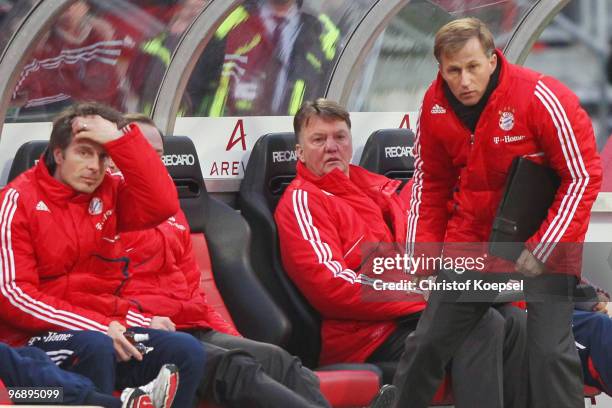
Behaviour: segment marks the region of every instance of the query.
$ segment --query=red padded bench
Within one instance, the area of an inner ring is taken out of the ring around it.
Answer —
[[[8,396],[8,393],[1,379],[0,380],[0,404],[5,405],[12,405],[12,403]]]
[[[315,371],[319,378],[322,393],[334,408],[366,407],[376,394],[380,386],[380,378],[376,372],[365,370],[338,370],[334,371]],[[195,256],[201,272],[201,286],[206,294],[208,303],[230,323],[235,327],[234,323],[218,289],[213,275],[208,246],[204,235],[200,233],[192,233],[191,237]],[[452,388],[452,383],[447,375],[437,391],[432,402],[433,406],[453,405]],[[202,402],[199,408],[216,408],[215,404]]]
[[[380,389],[380,378],[376,372],[364,370],[357,371],[347,370],[340,370],[336,371],[317,371],[316,373],[320,380],[321,390],[323,394],[334,408],[366,407]],[[201,287],[205,291],[208,303],[230,323],[234,325],[233,321],[218,290],[214,278],[207,244],[203,234],[199,233],[191,234],[193,248],[201,273]],[[203,402],[199,408],[213,408],[217,405]]]

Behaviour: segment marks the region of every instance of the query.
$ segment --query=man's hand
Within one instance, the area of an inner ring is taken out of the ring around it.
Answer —
[[[132,357],[139,361],[142,361],[142,356],[140,352],[125,338],[123,334],[127,329],[117,321],[112,321],[109,325],[107,332],[107,335],[112,339],[117,358],[120,361],[129,361]]]
[[[431,291],[427,289],[421,289],[421,282],[428,280],[434,282],[435,282],[437,276],[429,275],[411,275],[407,280],[413,284],[412,286],[416,289],[411,292],[422,295],[424,300],[427,302],[429,298]]]
[[[608,308],[607,310],[608,304],[607,302],[599,302],[593,307],[593,311],[596,312],[598,312],[606,314],[608,314]]]
[[[76,138],[85,138],[102,145],[106,143],[117,139],[122,136],[122,132],[118,129],[116,124],[98,115],[76,116],[72,122],[72,131]]]
[[[170,318],[163,316],[154,316],[152,319],[149,327],[153,329],[168,331],[172,332],[176,330],[176,326],[175,325]]]
[[[528,277],[535,277],[541,275],[545,271],[545,267],[543,263],[538,260],[528,249],[524,249],[516,262],[515,267],[516,272],[518,272]]]

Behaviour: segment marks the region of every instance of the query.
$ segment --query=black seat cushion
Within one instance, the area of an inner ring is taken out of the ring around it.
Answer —
[[[258,140],[251,153],[247,166],[248,176],[246,173],[243,183],[246,189],[241,186],[241,191],[256,192],[260,194],[264,197],[269,209],[273,211],[284,191],[294,178],[296,173],[297,156],[295,150],[296,144],[294,134],[289,132],[285,133],[277,133],[265,135]]]
[[[265,135],[258,139],[251,153],[241,185],[239,201],[242,213],[249,223],[255,237],[251,252],[254,268],[259,278],[292,323],[292,330],[287,348],[291,353],[299,356],[305,365],[312,367],[317,366],[320,350],[320,317],[300,293],[286,274],[282,265],[278,240],[278,235],[273,213],[282,194],[295,176],[297,158],[295,154],[295,139],[293,133],[275,133]]]
[[[272,300],[253,272],[249,255],[251,235],[248,225],[239,213],[224,203],[207,194],[195,146],[190,138],[182,136],[165,137],[163,160],[176,185],[181,206],[188,220],[192,233],[204,233],[207,240],[215,282],[232,317],[239,331],[247,337],[256,340],[282,345],[286,343],[291,324]]]
[[[44,140],[36,140],[27,142],[20,146],[16,153],[11,166],[8,177],[8,182],[10,182],[20,174],[35,165],[40,158],[42,154],[46,149],[48,145],[48,141]]]
[[[414,134],[411,130],[402,128],[403,129],[384,129],[373,132],[369,137],[364,147],[359,165],[372,172],[380,174],[392,179],[400,180],[402,183],[400,189],[414,175],[414,158],[412,152],[415,140]]]
[[[204,182],[198,157],[193,142],[188,137],[182,136],[172,136],[164,138],[164,152],[163,161],[176,186],[181,206],[187,218],[192,233],[204,232],[206,220],[208,216],[209,199]]]

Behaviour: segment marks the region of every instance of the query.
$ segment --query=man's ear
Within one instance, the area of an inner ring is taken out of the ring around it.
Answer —
[[[497,55],[494,51],[490,59],[491,73],[492,74],[495,70],[497,66],[498,60]]]
[[[303,163],[305,163],[305,159],[303,153],[303,149],[301,145],[300,144],[296,144],[295,149],[297,154],[298,160],[302,162]]]
[[[60,164],[62,163],[64,159],[64,155],[62,149],[58,147],[56,147],[53,151],[53,157],[55,161],[56,164]]]

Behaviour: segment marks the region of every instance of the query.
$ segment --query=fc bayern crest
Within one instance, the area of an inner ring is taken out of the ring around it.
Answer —
[[[502,130],[507,131],[511,130],[514,126],[515,121],[514,120],[514,116],[512,112],[508,111],[501,112],[501,113],[499,121],[499,126]]]
[[[103,209],[103,204],[101,199],[97,197],[94,197],[90,202],[89,209],[89,213],[92,215],[97,215],[102,213]]]

